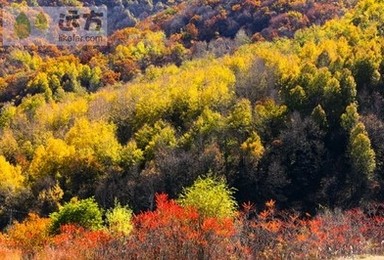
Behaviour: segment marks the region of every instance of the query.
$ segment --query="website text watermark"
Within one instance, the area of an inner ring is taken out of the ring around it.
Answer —
[[[105,6],[97,7],[26,7],[8,8],[3,9],[3,45],[8,46],[29,45],[33,44],[38,45],[52,44],[59,45],[107,45],[107,9]]]

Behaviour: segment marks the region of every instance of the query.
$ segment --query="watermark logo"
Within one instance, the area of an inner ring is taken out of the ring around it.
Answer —
[[[14,27],[15,32],[19,39],[23,39],[29,37],[31,32],[31,26],[28,18],[25,13],[21,12],[16,19],[16,21]]]
[[[103,7],[29,7],[7,8],[3,11],[3,44],[6,46],[25,45],[29,45],[33,44],[38,45],[50,44],[63,45],[107,45],[107,9],[104,5]]]

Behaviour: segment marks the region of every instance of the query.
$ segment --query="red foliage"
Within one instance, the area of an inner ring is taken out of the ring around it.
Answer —
[[[54,247],[64,247],[69,244],[76,244],[80,248],[89,249],[96,248],[100,244],[106,243],[110,238],[109,234],[104,231],[100,230],[94,231],[86,230],[82,227],[71,224],[61,226],[60,230],[60,234],[54,237],[53,244]]]
[[[130,255],[140,256],[140,258],[150,259],[155,258],[160,255],[166,259],[174,259],[195,258],[198,256],[204,256],[204,258],[225,259],[234,254],[235,248],[233,241],[235,232],[234,223],[232,219],[202,218],[194,208],[186,208],[182,207],[173,200],[169,200],[166,194],[157,194],[156,199],[157,209],[152,212],[145,212],[140,214],[133,219],[136,227],[133,235],[125,242],[105,252],[105,256],[111,258],[119,258],[119,253],[123,247],[126,254],[129,250]]]
[[[274,202],[267,202],[265,210],[257,214],[250,203],[243,205],[243,220],[239,222],[242,232],[241,236],[244,242],[244,247],[249,249],[253,257],[259,259],[312,259],[333,258],[339,256],[344,256],[368,253],[373,254],[383,253],[383,248],[381,242],[384,232],[384,217],[378,216],[373,217],[369,216],[359,209],[350,210],[345,212],[335,212],[327,211],[312,218],[308,215],[299,217],[299,214],[284,212],[276,212]],[[248,220],[249,216],[256,213],[256,218]]]
[[[46,250],[38,255],[37,259],[96,259],[97,255],[98,249],[103,247],[109,242],[111,238],[109,234],[102,230],[95,231],[85,230],[84,228],[74,225],[71,224],[67,225],[63,225],[60,229],[60,234],[55,236],[50,246],[46,248]]]
[[[147,247],[147,253],[156,255],[156,251],[160,251],[170,256],[194,256],[199,254],[210,255],[223,254],[225,255],[229,252],[217,252],[213,245],[220,245],[225,238],[230,238],[234,232],[234,228],[233,221],[229,219],[220,220],[215,218],[204,219],[200,217],[196,209],[192,208],[184,208],[179,205],[173,200],[168,200],[167,195],[159,193],[156,197],[157,210],[153,212],[146,212],[139,215],[135,218],[137,236],[143,246]],[[148,249],[154,244],[150,241],[158,241],[154,248]]]
[[[379,205],[364,211],[358,209],[346,211],[326,211],[312,218],[309,214],[302,215],[292,212],[282,212],[275,209],[275,201],[271,200],[266,203],[264,210],[257,212],[251,203],[243,204],[243,209],[236,219],[228,219],[206,218],[202,217],[195,208],[183,207],[173,200],[169,200],[166,194],[157,194],[156,199],[157,210],[144,212],[134,217],[135,228],[128,237],[113,237],[105,231],[90,231],[74,225],[65,225],[61,227],[61,233],[49,239],[50,243],[42,251],[34,250],[36,259],[124,259],[128,254],[131,259],[155,259],[160,257],[166,259],[233,259],[329,259],[341,256],[351,256],[359,254],[382,254],[384,250],[382,243],[384,232],[384,216],[380,210],[384,207]],[[0,236],[0,256],[17,255],[21,253],[22,248],[12,248],[12,236]]]

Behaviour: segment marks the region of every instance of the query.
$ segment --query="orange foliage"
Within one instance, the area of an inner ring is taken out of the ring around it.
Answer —
[[[110,238],[107,232],[100,230],[93,231],[84,229],[85,228],[70,224],[61,226],[60,230],[60,234],[54,237],[52,244],[56,247],[65,247],[69,244],[76,244],[78,247],[78,249],[92,249],[96,248],[99,244],[106,243]]]
[[[101,82],[102,80],[103,85],[112,85],[116,83],[119,79],[120,77],[120,73],[115,72],[111,70],[106,70],[108,71],[103,72]]]
[[[91,231],[75,225],[64,225],[61,227],[61,231],[59,235],[53,237],[50,247],[47,247],[45,251],[40,253],[37,257],[37,259],[97,259],[97,255],[98,249],[102,247],[108,243],[111,238],[109,234],[103,230]]]
[[[114,237],[106,231],[89,231],[74,225],[65,225],[61,227],[61,233],[51,238],[46,232],[47,220],[31,214],[27,220],[21,223],[16,223],[11,228],[8,236],[0,234],[0,259],[16,259],[22,257],[35,257],[35,259],[124,259],[128,254],[131,258],[152,259],[160,256],[165,259],[206,259],[227,259],[231,257],[238,259],[330,259],[336,257],[367,253],[383,253],[384,249],[381,243],[384,232],[384,219],[379,210],[367,214],[360,210],[352,210],[344,212],[325,212],[314,217],[292,213],[277,211],[273,200],[267,202],[263,211],[257,213],[253,205],[249,203],[243,204],[244,210],[234,219],[220,219],[209,217],[202,217],[195,208],[183,207],[173,200],[169,200],[166,194],[157,194],[156,199],[157,210],[140,213],[134,217],[135,228],[130,235],[125,237],[118,236]]]
[[[195,25],[190,23],[186,26],[186,31],[192,40],[193,39],[197,39],[199,32]]]
[[[21,223],[15,222],[9,230],[8,232],[9,244],[11,248],[16,248],[20,250],[25,254],[33,254],[46,246],[50,240],[48,232],[48,228],[50,223],[50,219],[46,218],[40,218],[37,214],[30,213],[27,219]]]
[[[9,260],[17,259],[21,259],[22,257],[22,255],[21,250],[11,249],[9,246],[9,238],[5,235],[1,233],[0,234],[0,259]]]
[[[240,10],[241,10],[241,5],[240,4],[236,4],[232,6],[232,11],[236,12]]]

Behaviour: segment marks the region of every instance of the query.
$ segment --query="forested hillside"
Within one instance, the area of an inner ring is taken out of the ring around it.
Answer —
[[[283,220],[281,216],[274,218],[275,208],[300,212],[290,223],[305,244],[310,246],[309,235],[300,231],[304,227],[324,241],[325,237],[314,225],[339,222],[327,214],[310,222],[295,222],[300,217],[309,218],[325,208],[348,210],[355,207],[362,208],[356,216],[368,222],[363,213],[373,203],[384,201],[384,1],[362,0],[356,3],[349,1],[217,1],[83,1],[57,1],[57,4],[107,4],[114,13],[108,47],[67,47],[47,46],[1,47],[0,86],[0,227],[4,228],[14,220],[22,220],[32,213],[24,224],[18,223],[13,230],[27,229],[30,222],[44,229],[50,220],[57,224],[50,226],[50,234],[58,234],[61,223],[69,223],[71,207],[109,210],[105,218],[113,222],[114,214],[137,214],[134,224],[129,223],[126,235],[133,231],[132,252],[147,251],[133,241],[149,241],[142,233],[155,237],[172,231],[153,229],[176,223],[196,240],[201,234],[210,245],[206,232],[211,230],[219,241],[238,232],[251,238],[253,224],[238,224],[238,217],[263,219],[263,240],[270,231],[277,247]],[[240,250],[235,243],[222,245],[240,258],[247,256],[272,258],[273,247],[252,248],[252,239]],[[362,226],[356,246],[366,243],[371,232],[374,226]],[[90,224],[76,220],[83,228],[100,229],[102,222],[100,210],[100,219]],[[341,218],[350,224],[342,232],[354,226],[354,212]],[[182,222],[201,224],[200,217],[207,221],[198,231]],[[64,241],[78,232],[67,229],[59,238]],[[341,242],[328,233],[329,249]],[[321,247],[314,243],[306,257],[320,257],[311,251]],[[168,248],[152,253],[168,255],[175,249]],[[266,210],[262,212],[252,211],[251,203],[260,210],[267,200]],[[223,195],[221,208],[212,194]],[[212,190],[204,202],[198,194]],[[224,249],[211,257],[223,260]],[[245,213],[235,213],[245,202]],[[43,1],[26,1],[30,4],[48,4]],[[383,222],[381,217],[375,227],[382,227]],[[194,256],[209,253],[197,250]],[[10,236],[19,241],[15,230]],[[127,20],[118,17],[123,12]],[[346,235],[343,241],[353,240]]]

